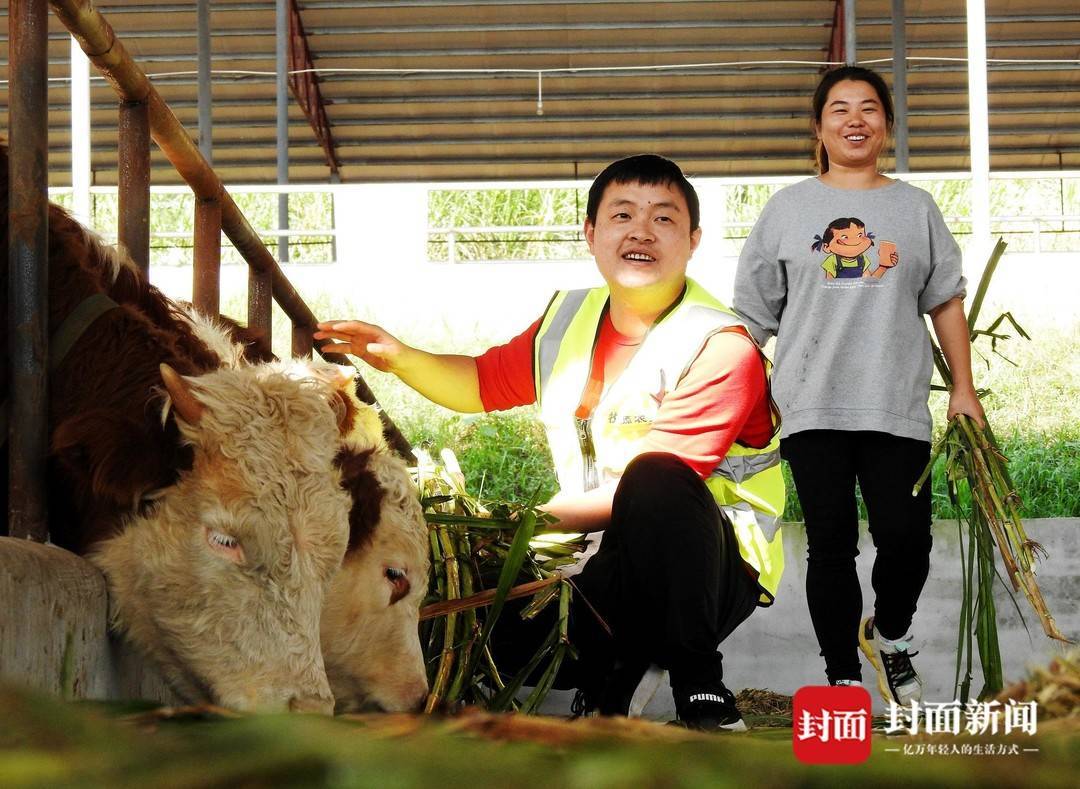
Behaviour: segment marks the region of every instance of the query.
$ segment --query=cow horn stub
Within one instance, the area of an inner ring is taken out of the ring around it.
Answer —
[[[196,399],[181,376],[168,364],[162,363],[159,368],[165,386],[170,396],[175,411],[184,421],[193,426],[198,424],[206,407]]]

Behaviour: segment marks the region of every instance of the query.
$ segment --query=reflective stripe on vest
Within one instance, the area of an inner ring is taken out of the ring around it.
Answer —
[[[713,472],[714,475],[721,476],[739,484],[746,478],[778,464],[780,460],[780,455],[778,450],[747,456],[734,456],[730,454],[724,457]]]
[[[549,307],[543,323],[538,333],[538,337],[549,333],[553,338],[563,338],[570,324],[588,293],[587,289],[559,293]],[[536,364],[535,377],[538,403],[540,393],[545,389],[555,362],[559,347],[559,342],[545,343],[537,342],[535,357]]]
[[[574,415],[586,387],[598,331],[608,300],[607,288],[557,293],[538,329],[534,350],[534,367],[538,402],[562,491],[580,492],[620,477],[627,464],[642,451],[643,443],[666,392],[675,389],[710,337],[719,331],[742,326],[736,315],[689,279],[681,300],[666,312],[650,330],[624,371],[606,387],[590,420],[575,420]],[[756,449],[735,444],[705,483],[735,527],[742,556],[754,570],[763,589],[762,604],[768,604],[775,594],[783,567],[783,549],[778,527],[784,500],[784,483],[780,473],[777,430],[767,447]]]

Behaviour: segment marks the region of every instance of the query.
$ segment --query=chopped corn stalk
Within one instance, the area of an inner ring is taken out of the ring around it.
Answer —
[[[568,613],[572,587],[557,568],[574,560],[574,554],[583,549],[583,535],[539,533],[555,519],[532,505],[481,502],[466,491],[465,477],[452,450],[442,449],[439,463],[425,450],[415,452],[418,462],[413,472],[430,531],[433,574],[429,594],[421,611],[421,629],[431,688],[424,710],[431,713],[468,703],[494,710],[515,709],[535,712],[552,686],[564,658],[575,654],[567,636]],[[512,676],[498,666],[499,655],[488,642],[507,600],[533,596],[520,613],[521,618],[533,618],[555,603],[559,611],[553,629],[527,665]],[[532,671],[540,671],[538,685],[520,705],[514,697]]]

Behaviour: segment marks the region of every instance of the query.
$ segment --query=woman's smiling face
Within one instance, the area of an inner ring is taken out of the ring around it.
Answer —
[[[873,86],[864,81],[842,80],[830,89],[816,127],[817,135],[828,153],[830,168],[834,166],[851,169],[876,168],[878,158],[885,144],[889,131],[886,113]]]

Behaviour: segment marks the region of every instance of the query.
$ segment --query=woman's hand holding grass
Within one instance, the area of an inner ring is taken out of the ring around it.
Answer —
[[[954,386],[950,394],[949,404],[946,419],[950,421],[959,414],[963,414],[974,420],[980,428],[985,428],[985,415],[984,410],[973,386],[961,387]]]

